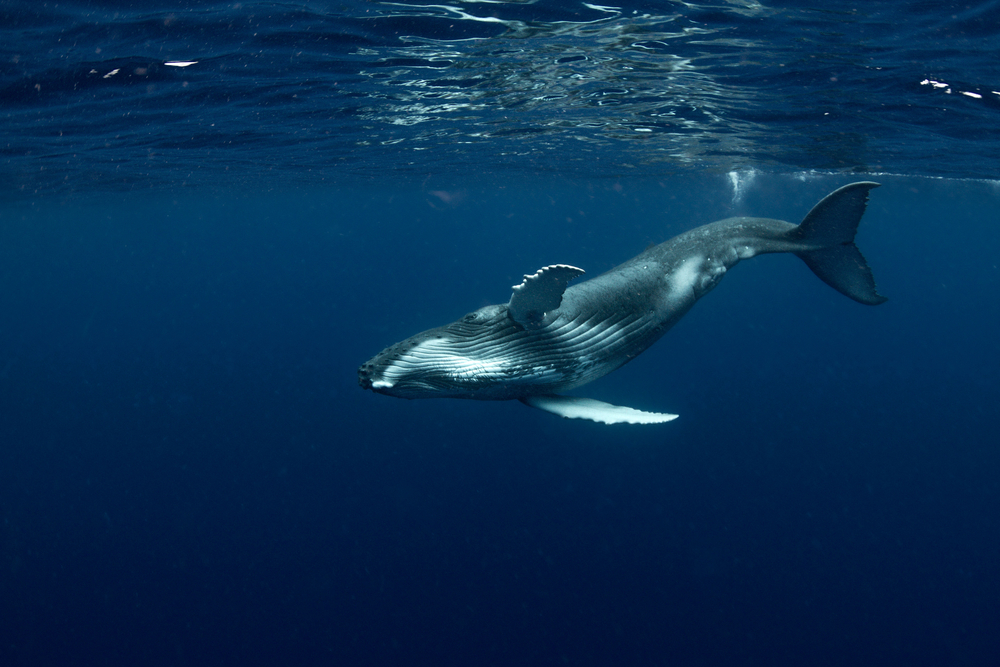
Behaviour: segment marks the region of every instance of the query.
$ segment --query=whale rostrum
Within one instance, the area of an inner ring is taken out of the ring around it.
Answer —
[[[405,398],[461,398],[485,400],[521,400],[524,404],[565,417],[588,419],[604,423],[662,424],[678,415],[642,411],[580,397],[560,395],[608,374],[639,355],[671,328],[741,260],[768,253],[792,253],[801,258],[819,278],[838,291],[861,304],[876,305],[887,300],[877,292],[871,268],[853,241],[874,182],[856,182],[837,189],[816,204],[799,225],[772,219],[745,217],[730,218],[698,227],[651,248],[600,276],[569,287],[569,283],[585,271],[563,263],[544,267],[514,287],[509,303],[480,308],[455,322],[425,331],[383,350],[359,368],[359,385],[381,394]]]

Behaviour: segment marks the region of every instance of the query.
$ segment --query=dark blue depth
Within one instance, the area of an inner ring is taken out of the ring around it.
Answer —
[[[997,270],[989,251],[999,239],[988,217],[996,194],[985,186],[893,179],[875,192],[859,239],[890,302],[877,308],[862,307],[831,291],[791,257],[764,257],[742,264],[667,337],[635,362],[579,393],[639,407],[676,411],[682,418],[659,427],[611,427],[561,420],[515,403],[394,400],[359,390],[355,367],[385,344],[489,302],[504,301],[519,274],[557,260],[599,271],[692,224],[750,210],[793,219],[843,179],[765,179],[735,205],[724,179],[591,187],[455,192],[450,206],[425,191],[316,193],[293,198],[136,200],[11,209],[3,215],[0,392],[2,555],[0,622],[4,664],[288,664],[343,663],[810,664],[990,664],[996,652],[997,457],[993,427],[997,390]]]

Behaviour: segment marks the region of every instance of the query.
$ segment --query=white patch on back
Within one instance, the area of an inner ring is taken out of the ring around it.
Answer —
[[[686,260],[675,270],[667,277],[671,285],[671,297],[677,296],[684,297],[693,293],[696,284],[700,278],[701,270],[704,259],[701,255],[697,255]]]

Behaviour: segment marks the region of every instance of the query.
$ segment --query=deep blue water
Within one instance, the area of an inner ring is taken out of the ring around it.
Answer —
[[[1000,665],[1000,443],[997,433],[1000,376],[999,55],[1000,3],[707,3],[636,2],[611,8],[575,2],[417,4],[413,3],[34,3],[0,0],[0,665],[494,665]],[[678,325],[639,359],[574,394],[681,416],[659,426],[607,426],[555,417],[514,402],[391,399],[358,388],[356,367],[387,345],[510,296],[510,286],[545,264],[570,263],[595,275],[684,230],[736,214],[799,220],[824,194],[854,180],[878,180],[857,238],[889,303],[866,308],[835,293],[792,256],[766,256],[742,263]]]

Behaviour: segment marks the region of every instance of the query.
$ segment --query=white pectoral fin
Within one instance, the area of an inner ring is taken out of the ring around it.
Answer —
[[[679,415],[673,414],[648,412],[626,407],[618,406],[587,398],[552,395],[537,395],[520,399],[524,404],[567,418],[586,419],[607,424],[627,423],[634,424],[651,424],[664,423],[676,419]]]

